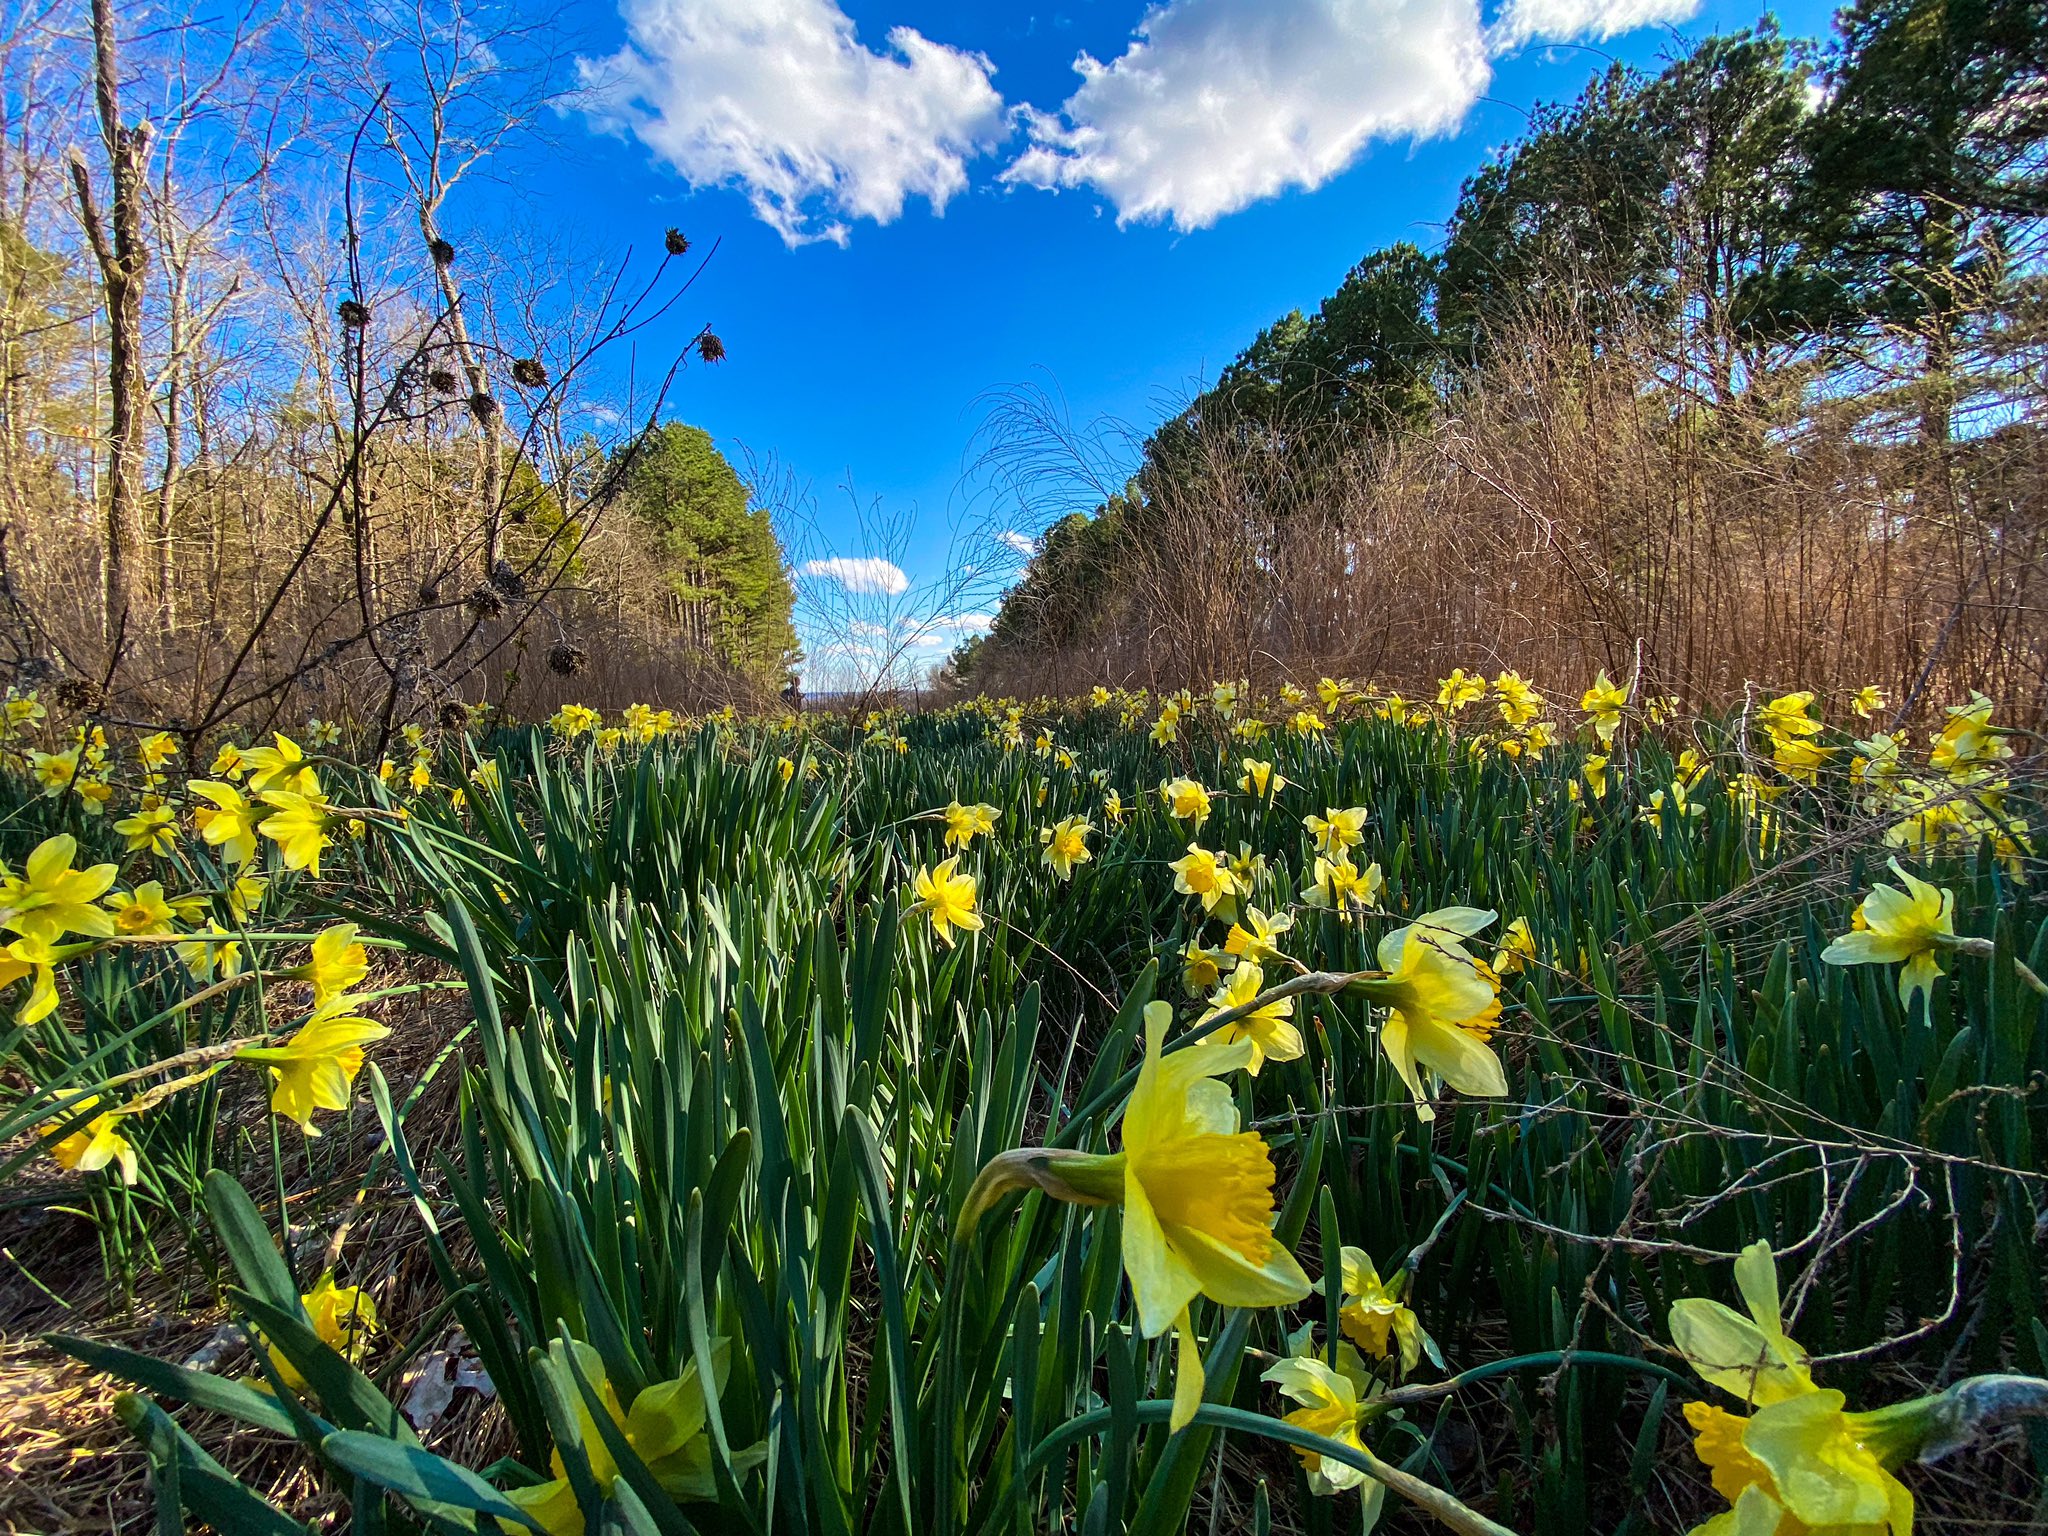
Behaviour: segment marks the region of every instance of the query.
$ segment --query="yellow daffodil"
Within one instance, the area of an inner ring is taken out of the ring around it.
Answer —
[[[919,867],[912,883],[918,900],[913,910],[926,914],[940,940],[948,946],[954,943],[953,930],[978,931],[983,927],[983,918],[976,909],[977,891],[975,877],[957,872],[957,855],[929,869]]]
[[[1545,706],[1545,702],[1541,695],[1517,673],[1511,670],[1500,673],[1493,681],[1493,688],[1502,721],[1510,727],[1523,727],[1538,718]]]
[[[1347,857],[1330,858],[1319,856],[1314,860],[1309,881],[1302,888],[1302,897],[1310,906],[1337,911],[1369,910],[1378,907],[1383,888],[1383,875],[1376,861],[1360,871]]]
[[[1365,1250],[1347,1245],[1340,1250],[1342,1263],[1340,1323],[1343,1333],[1368,1355],[1377,1359],[1397,1359],[1402,1375],[1412,1373],[1425,1353],[1439,1370],[1444,1368],[1443,1357],[1413,1310],[1404,1301],[1410,1274],[1405,1267],[1384,1283]]]
[[[2001,731],[1991,725],[1992,701],[1980,693],[1974,693],[1969,703],[1948,709],[1946,723],[1933,742],[1930,754],[1930,765],[1937,770],[1955,775],[1979,763],[2010,758],[2015,751]]]
[[[1182,977],[1184,989],[1191,996],[1207,992],[1217,985],[1223,973],[1235,964],[1235,959],[1225,951],[1203,947],[1198,937],[1188,940],[1182,951]]]
[[[1802,739],[1818,734],[1823,724],[1808,713],[1815,696],[1811,691],[1799,691],[1782,695],[1760,706],[1756,712],[1756,720],[1759,727],[1771,740]]]
[[[217,779],[238,779],[246,770],[243,751],[238,745],[230,742],[220,746],[208,771],[210,777]]]
[[[187,784],[188,791],[208,803],[195,806],[193,812],[195,825],[204,841],[219,850],[230,867],[238,868],[253,860],[259,845],[258,824],[266,814],[260,805],[252,803],[232,784],[194,779]]]
[[[1269,916],[1255,907],[1247,906],[1239,922],[1232,924],[1226,936],[1224,949],[1227,954],[1262,964],[1283,957],[1275,941],[1293,928],[1293,918],[1285,914]]]
[[[1535,960],[1536,954],[1532,932],[1526,918],[1518,917],[1507,925],[1502,934],[1501,945],[1491,963],[1495,976],[1504,977],[1520,973],[1526,964]]]
[[[320,853],[331,844],[330,826],[332,818],[325,800],[295,791],[267,791],[260,796],[269,813],[257,826],[261,835],[277,843],[287,869],[307,871],[317,878],[320,873]]]
[[[1675,825],[1684,826],[1688,818],[1698,817],[1703,814],[1703,806],[1689,799],[1686,784],[1680,779],[1673,782],[1668,793],[1662,789],[1652,791],[1646,806],[1639,811],[1639,818],[1656,830],[1663,831],[1666,815],[1673,817]]]
[[[134,814],[114,823],[114,830],[124,837],[126,852],[147,851],[158,856],[169,855],[176,843],[176,817],[171,810],[159,804],[140,808]]]
[[[1211,813],[1211,799],[1205,787],[1193,778],[1181,777],[1160,785],[1160,798],[1174,819],[1191,822],[1193,827],[1198,831]]]
[[[1213,684],[1210,695],[1211,706],[1214,712],[1219,718],[1227,721],[1231,718],[1238,700],[1238,690],[1235,684],[1228,682]]]
[[[305,1316],[317,1338],[352,1362],[359,1359],[378,1323],[376,1305],[366,1290],[358,1286],[337,1286],[332,1270],[323,1274],[311,1292],[302,1294],[300,1300]],[[298,1370],[273,1344],[265,1343],[267,1357],[280,1378],[295,1392],[303,1392],[308,1384]]]
[[[65,1170],[91,1172],[118,1165],[124,1185],[135,1185],[139,1173],[136,1149],[117,1127],[126,1116],[116,1110],[96,1114],[48,1146],[48,1153]],[[98,1095],[89,1095],[63,1110],[59,1116],[41,1128],[44,1135],[53,1132],[99,1106]]]
[[[138,739],[137,745],[137,757],[146,769],[158,768],[178,754],[177,745],[168,732],[159,731]]]
[[[223,977],[238,975],[242,969],[242,946],[231,930],[210,919],[201,937],[189,939],[176,945],[178,956],[195,978],[203,980],[211,978],[217,969]]]
[[[1466,707],[1483,699],[1486,692],[1486,682],[1482,676],[1469,675],[1461,668],[1454,668],[1448,676],[1440,680],[1437,704],[1449,714],[1455,715]]]
[[[1170,707],[1163,710],[1151,728],[1150,736],[1154,743],[1162,747],[1174,744],[1178,739],[1179,710]]]
[[[595,1393],[614,1427],[666,1493],[686,1500],[714,1500],[718,1495],[707,1430],[707,1397],[694,1361],[674,1380],[649,1385],[625,1405],[606,1373],[599,1352],[581,1341],[556,1339],[548,1352],[575,1413],[578,1443],[600,1496],[609,1499],[621,1474],[574,1379],[578,1375]],[[506,1495],[551,1536],[585,1536],[585,1520],[559,1449],[551,1454],[552,1481],[507,1491]],[[729,1367],[729,1343],[719,1338],[711,1348],[714,1396],[723,1392]],[[743,1466],[759,1457],[733,1458]]]
[[[1318,850],[1332,857],[1342,856],[1345,850],[1362,842],[1363,832],[1369,813],[1363,806],[1343,809],[1329,808],[1323,816],[1311,815],[1304,818],[1304,825]]]
[[[1851,699],[1850,708],[1859,718],[1868,720],[1885,707],[1887,700],[1883,691],[1878,685],[1867,685],[1857,690]]]
[[[601,718],[596,710],[584,705],[571,703],[562,705],[548,722],[549,732],[559,739],[567,741],[591,732],[599,726]]]
[[[1611,745],[1618,731],[1629,702],[1630,689],[1614,684],[1603,668],[1597,674],[1593,683],[1582,696],[1580,707],[1593,721],[1596,736],[1603,745]]]
[[[315,1010],[324,1007],[361,982],[369,973],[366,947],[357,940],[357,929],[353,923],[340,923],[323,930],[311,943],[308,961],[286,974],[311,983]]]
[[[1123,1256],[1144,1337],[1157,1338],[1171,1326],[1178,1331],[1179,1345],[1172,1426],[1184,1428],[1202,1399],[1203,1373],[1187,1307],[1198,1295],[1237,1308],[1287,1305],[1309,1294],[1310,1284],[1293,1256],[1272,1237],[1274,1164],[1261,1136],[1240,1130],[1238,1113],[1228,1088],[1216,1080],[1249,1065],[1256,1047],[1247,1038],[1231,1044],[1202,1043],[1161,1055],[1172,1009],[1157,1002],[1146,1007],[1146,1055],[1123,1118]]]
[[[1307,738],[1320,735],[1327,730],[1326,722],[1313,710],[1301,709],[1290,716],[1286,726],[1289,733],[1298,737]]]
[[[0,866],[0,927],[52,941],[71,931],[90,937],[110,937],[114,931],[112,918],[95,904],[113,883],[118,869],[111,862],[73,871],[71,863],[77,849],[76,839],[61,833],[41,842],[28,858],[20,877]]]
[[[242,752],[241,760],[248,773],[247,785],[251,793],[258,796],[274,791],[308,795],[318,793],[318,778],[297,743],[280,733],[274,733],[275,746],[249,748]]]
[[[943,813],[947,828],[944,838],[944,847],[955,849],[963,849],[969,846],[976,836],[992,836],[995,832],[999,811],[996,806],[985,804],[963,805],[956,800],[948,804]]]
[[[1937,958],[1944,940],[1954,939],[1954,893],[1937,888],[1907,872],[1894,858],[1888,865],[1904,888],[1876,884],[1858,909],[1856,927],[1832,941],[1820,957],[1825,964],[1842,965],[1903,963],[1897,983],[1901,1002],[1910,1014],[1915,996],[1928,996],[1934,979],[1943,972]]]
[[[1508,1092],[1504,1070],[1488,1044],[1499,1009],[1497,983],[1463,947],[1461,940],[1475,935],[1494,920],[1495,913],[1461,906],[1434,910],[1382,937],[1376,954],[1387,977],[1353,984],[1389,1011],[1379,1041],[1415,1101],[1418,1119],[1434,1120],[1423,1075],[1427,1071],[1462,1094],[1497,1098]]]
[[[1209,1038],[1227,1044],[1242,1040],[1251,1043],[1252,1051],[1246,1070],[1257,1077],[1266,1061],[1288,1061],[1300,1058],[1305,1051],[1302,1036],[1292,1021],[1294,1002],[1291,997],[1269,1001],[1248,1014],[1218,1028]],[[1229,978],[1209,1000],[1209,1007],[1198,1022],[1206,1023],[1223,1013],[1251,1004],[1265,987],[1264,969],[1255,961],[1245,960],[1232,971]]]
[[[1240,792],[1263,798],[1276,795],[1288,785],[1285,776],[1277,773],[1271,761],[1244,757],[1241,761],[1243,772],[1239,781]]]
[[[14,1022],[19,1025],[33,1024],[48,1016],[57,1006],[58,996],[55,979],[56,956],[51,949],[51,940],[45,934],[35,933],[17,939],[0,948],[0,989],[27,978],[31,983],[30,992],[15,1013]]]
[[[1228,867],[1218,861],[1214,853],[1191,842],[1184,857],[1169,864],[1175,876],[1175,891],[1200,898],[1205,911],[1214,914],[1228,903],[1233,907],[1238,884]]]
[[[1296,1352],[1278,1360],[1261,1376],[1299,1407],[1283,1416],[1286,1422],[1362,1453],[1365,1449],[1360,1433],[1371,1397],[1379,1390],[1353,1348],[1340,1342],[1337,1347],[1335,1368],[1313,1354],[1311,1340],[1305,1333]],[[1298,1449],[1312,1494],[1330,1495],[1357,1488],[1364,1497],[1367,1529],[1373,1527],[1384,1497],[1384,1487],[1361,1469],[1328,1459],[1314,1450]]]
[[[64,752],[54,753],[32,750],[30,756],[32,774],[44,796],[51,797],[62,795],[76,783],[80,773],[79,752],[74,749]]]
[[[1767,1242],[1745,1247],[1734,1268],[1747,1316],[1711,1299],[1687,1298],[1674,1304],[1669,1318],[1673,1342],[1702,1378],[1755,1410],[1746,1417],[1702,1401],[1685,1404],[1685,1417],[1696,1433],[1695,1450],[1732,1510],[1696,1529],[1695,1536],[1824,1536],[1909,1536],[1914,1500],[1890,1470],[1924,1431],[1918,1412],[1933,1399],[1867,1414],[1848,1413],[1842,1392],[1819,1388],[1812,1380],[1806,1353],[1784,1330],[1773,1254]]]
[[[1071,880],[1075,865],[1089,861],[1093,856],[1085,841],[1094,828],[1088,820],[1079,816],[1068,816],[1050,827],[1041,829],[1042,861],[1062,882]]]
[[[1608,756],[1595,754],[1587,757],[1584,762],[1582,772],[1587,788],[1595,798],[1604,798],[1608,789],[1607,771],[1609,760]]]
[[[1745,1248],[1735,1263],[1735,1281],[1747,1312],[1746,1317],[1716,1300],[1689,1297],[1673,1304],[1668,1318],[1674,1343],[1702,1378],[1748,1404],[1763,1407],[1816,1390],[1808,1368],[1806,1352],[1787,1335],[1783,1326],[1774,1258],[1768,1244],[1760,1241]]]
[[[108,894],[106,905],[113,916],[116,933],[128,937],[164,935],[174,931],[175,912],[172,903],[166,899],[160,881],[149,881],[137,887],[132,893],[117,891]]]
[[[1812,784],[1817,782],[1818,771],[1841,749],[1834,747],[1820,746],[1812,741],[1788,739],[1774,741],[1772,763],[1782,773],[1797,782]]]
[[[1105,794],[1103,804],[1103,813],[1107,822],[1113,825],[1121,824],[1126,812],[1119,791],[1112,789]]]
[[[235,1053],[235,1059],[266,1066],[273,1080],[272,1111],[298,1124],[307,1136],[317,1136],[312,1117],[316,1109],[339,1110],[347,1107],[352,1084],[365,1059],[364,1047],[389,1035],[387,1027],[346,1011],[352,1000],[340,996],[308,1020],[286,1043],[273,1047],[245,1047]]]

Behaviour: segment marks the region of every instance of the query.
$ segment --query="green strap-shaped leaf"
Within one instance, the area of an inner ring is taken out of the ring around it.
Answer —
[[[204,1187],[205,1204],[217,1235],[246,1290],[277,1308],[296,1312],[299,1308],[299,1291],[269,1229],[252,1200],[239,1183],[218,1168],[207,1175]]]
[[[308,1528],[294,1521],[232,1476],[154,1403],[138,1394],[118,1394],[113,1405],[117,1418],[143,1444],[160,1489],[174,1496],[181,1510],[222,1532],[234,1532],[238,1536],[305,1536]],[[160,1496],[160,1518],[165,1505]]]
[[[320,1447],[329,1461],[346,1472],[411,1501],[484,1513],[538,1532],[545,1528],[476,1473],[417,1447],[366,1432],[341,1430],[327,1436]]]
[[[292,1435],[297,1431],[293,1420],[275,1398],[244,1383],[96,1341],[62,1333],[45,1334],[42,1341],[90,1366],[158,1395],[220,1413],[247,1424],[282,1435]]]

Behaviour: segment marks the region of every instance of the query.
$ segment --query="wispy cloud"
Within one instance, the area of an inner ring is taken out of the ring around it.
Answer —
[[[1691,18],[1699,9],[1700,0],[1508,0],[1488,34],[1488,43],[1495,53],[1505,52],[1534,40],[1565,41],[1586,36],[1602,40],[1647,26],[1676,23]]]
[[[595,122],[631,133],[695,187],[734,186],[745,192],[755,213],[793,246],[820,239],[845,244],[853,220],[892,222],[912,197],[925,198],[936,212],[968,185],[966,162],[1005,133],[1002,99],[989,80],[995,66],[985,56],[932,41],[908,26],[889,30],[886,53],[867,48],[836,0],[620,0],[628,44],[606,59],[578,61]]]
[[[797,569],[801,577],[832,580],[851,593],[897,596],[908,590],[909,582],[905,573],[891,561],[878,557],[835,557],[805,560]]]
[[[1016,530],[1006,529],[993,535],[997,542],[1005,546],[1019,556],[1027,559],[1034,555],[1037,549],[1037,541],[1030,536]]]

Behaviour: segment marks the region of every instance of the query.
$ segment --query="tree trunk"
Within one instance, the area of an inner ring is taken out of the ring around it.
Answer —
[[[147,123],[126,127],[120,120],[118,50],[112,0],[92,0],[91,17],[95,54],[95,98],[111,180],[111,227],[97,205],[84,159],[75,155],[70,165],[80,218],[99,269],[109,327],[108,362],[110,416],[108,426],[109,491],[105,513],[102,582],[102,634],[110,647],[123,622],[129,599],[132,560],[141,527],[143,422],[146,388],[143,367],[143,278],[149,257],[143,236],[143,197],[150,136]]]

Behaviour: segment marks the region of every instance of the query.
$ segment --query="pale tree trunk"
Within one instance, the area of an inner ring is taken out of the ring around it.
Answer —
[[[108,426],[109,491],[105,514],[102,577],[102,634],[110,647],[124,620],[141,523],[142,477],[142,413],[147,396],[143,368],[143,278],[149,257],[143,234],[143,198],[150,137],[147,123],[128,128],[120,120],[118,50],[112,0],[93,0],[91,14],[95,56],[95,100],[110,171],[110,219],[102,214],[93,194],[89,172],[82,158],[75,156],[70,164],[80,218],[99,269],[109,325],[108,362],[110,415]]]

